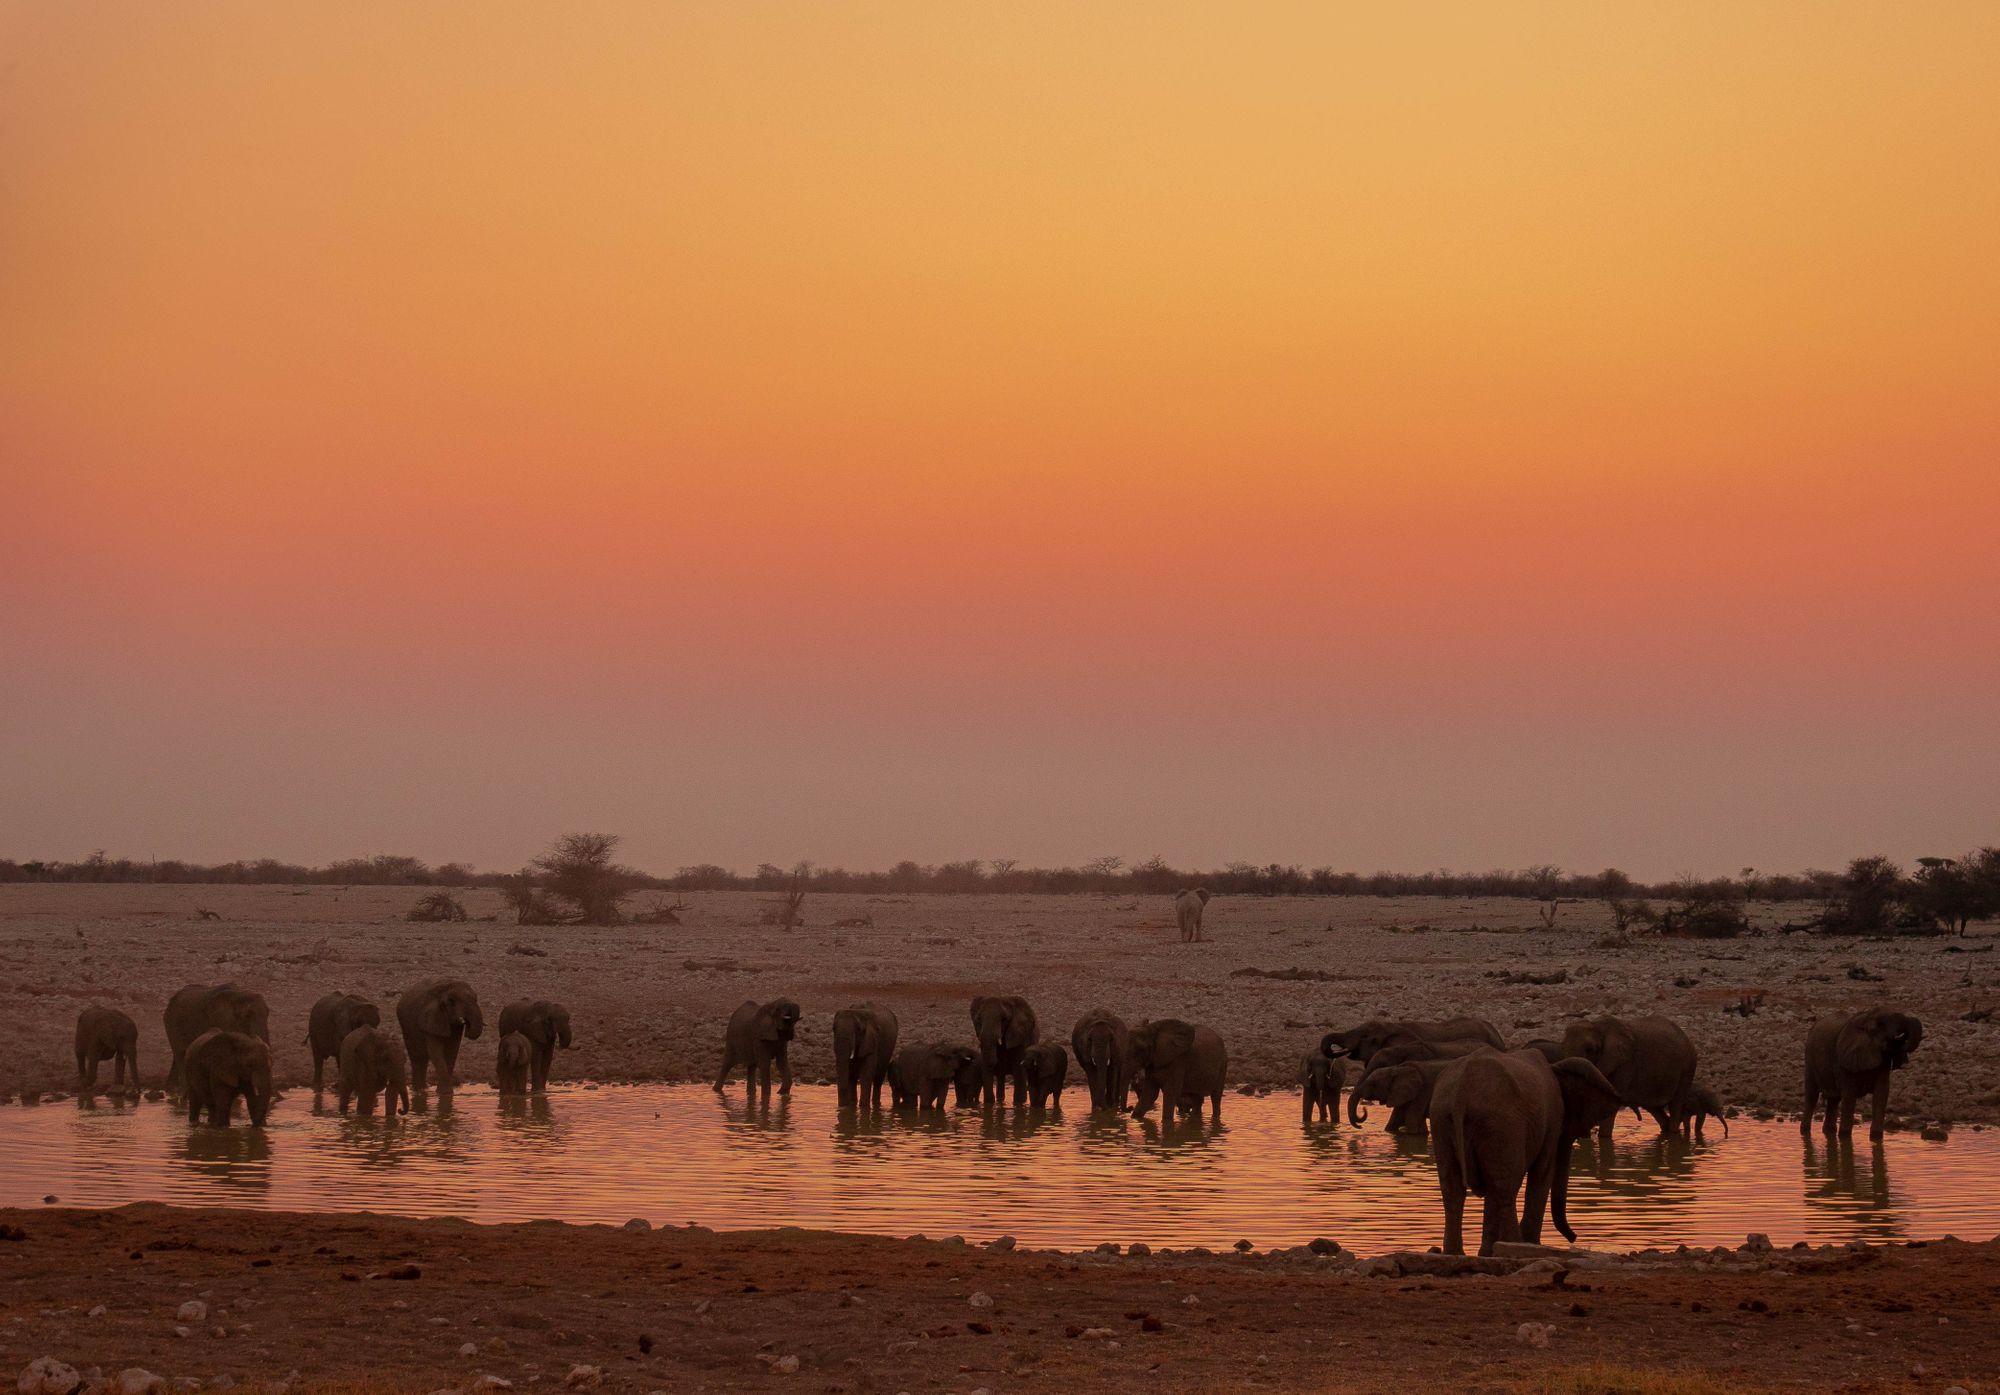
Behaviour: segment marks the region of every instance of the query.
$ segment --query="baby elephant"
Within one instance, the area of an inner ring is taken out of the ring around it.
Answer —
[[[79,1014],[75,1036],[75,1052],[80,1089],[95,1089],[99,1063],[107,1059],[114,1060],[114,1086],[125,1087],[129,1069],[131,1086],[136,1089],[139,1083],[136,1046],[137,1030],[134,1020],[120,1010],[91,1005]]]
[[[261,1039],[246,1033],[211,1029],[196,1037],[187,1047],[183,1067],[189,1123],[198,1123],[205,1111],[211,1126],[228,1127],[236,1099],[244,1099],[251,1126],[264,1126],[272,1096],[270,1050]]]
[[[525,1035],[519,1032],[510,1032],[499,1040],[496,1073],[496,1087],[501,1095],[526,1095],[530,1088],[530,1074],[533,1061],[533,1045]]]
[[[1706,1118],[1713,1117],[1721,1124],[1726,1139],[1729,1129],[1723,1103],[1715,1090],[1698,1079],[1691,1086],[1676,1107],[1677,1128],[1683,1140],[1691,1137],[1696,1141],[1704,1141],[1703,1126]]]
[[[893,1107],[899,1110],[910,1108],[933,1111],[943,1111],[947,1091],[965,1065],[979,1063],[979,1054],[971,1046],[944,1042],[904,1045],[891,1061],[888,1075]]]
[[[546,1000],[518,1000],[502,1008],[498,1027],[503,1037],[517,1033],[524,1037],[530,1047],[530,1079],[533,1092],[540,1093],[545,1090],[555,1051],[559,1047],[569,1050],[573,1043],[570,1015],[566,1007],[559,1003]]]
[[[1068,1052],[1060,1045],[1050,1042],[1042,1042],[1028,1048],[1022,1055],[1022,1069],[1028,1084],[1030,1107],[1036,1110],[1043,1110],[1053,1105],[1059,1109],[1061,1093],[1065,1085],[1069,1061]]]
[[[379,1026],[381,1021],[380,1009],[365,998],[346,992],[332,992],[317,1000],[310,1010],[306,1042],[313,1060],[313,1088],[317,1091],[323,1088],[325,1062],[331,1058],[337,1065],[340,1049],[347,1036],[357,1028]]]
[[[1338,1124],[1342,1090],[1345,1083],[1345,1063],[1331,1059],[1315,1048],[1304,1055],[1301,1066],[1302,1104],[1302,1122],[1307,1125],[1317,1122]]]
[[[387,1030],[363,1025],[352,1030],[341,1042],[338,1060],[338,1100],[341,1113],[348,1113],[350,1102],[358,1098],[361,1116],[373,1115],[378,1095],[381,1099],[385,1118],[393,1119],[399,1110],[407,1114],[410,1109],[407,1062],[403,1048]]]

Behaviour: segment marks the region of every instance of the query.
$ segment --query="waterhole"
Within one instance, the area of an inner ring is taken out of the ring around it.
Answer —
[[[194,1127],[167,1104],[49,1103],[0,1115],[0,1204],[106,1206],[138,1201],[522,1221],[697,1223],[727,1229],[785,1225],[896,1235],[1014,1236],[1025,1245],[1072,1248],[1143,1240],[1155,1246],[1293,1245],[1324,1235],[1364,1254],[1439,1243],[1442,1221],[1434,1173],[1424,1141],[1388,1136],[1377,1125],[1302,1127],[1297,1096],[1226,1097],[1222,1126],[1097,1118],[1081,1107],[1053,1113],[954,1111],[941,1116],[842,1115],[829,1088],[803,1087],[767,1108],[697,1086],[557,1087],[544,1099],[502,1101],[486,1089],[461,1089],[453,1106],[390,1121],[340,1116],[331,1097],[296,1089],[275,1106],[266,1129]],[[2000,1230],[2000,1131],[1960,1132],[1943,1145],[1896,1133],[1880,1145],[1802,1140],[1794,1123],[1735,1120],[1726,1141],[1712,1125],[1707,1144],[1665,1143],[1627,1115],[1607,1159],[1587,1142],[1576,1149],[1571,1214],[1581,1244],[1608,1248],[1741,1243],[1749,1232],[1768,1232],[1777,1243],[1990,1236]]]

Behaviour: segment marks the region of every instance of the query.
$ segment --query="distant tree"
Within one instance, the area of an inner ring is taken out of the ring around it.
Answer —
[[[637,874],[612,860],[620,837],[601,833],[576,833],[559,836],[547,851],[527,865],[522,876],[558,908],[566,922],[590,925],[614,925],[623,922],[621,904],[640,879]]]

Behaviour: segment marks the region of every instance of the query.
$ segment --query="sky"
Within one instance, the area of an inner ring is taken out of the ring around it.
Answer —
[[[508,868],[568,829],[617,831],[637,866],[1140,857],[1404,869],[1558,865],[1659,877],[1958,852],[2000,839],[2000,15],[1992,3],[1332,4],[546,3],[103,6],[0,1],[0,856],[330,859],[387,850]]]

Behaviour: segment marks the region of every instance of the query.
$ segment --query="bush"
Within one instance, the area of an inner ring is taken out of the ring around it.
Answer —
[[[468,917],[463,904],[449,892],[437,891],[423,897],[406,913],[406,921],[432,923],[465,921]]]

